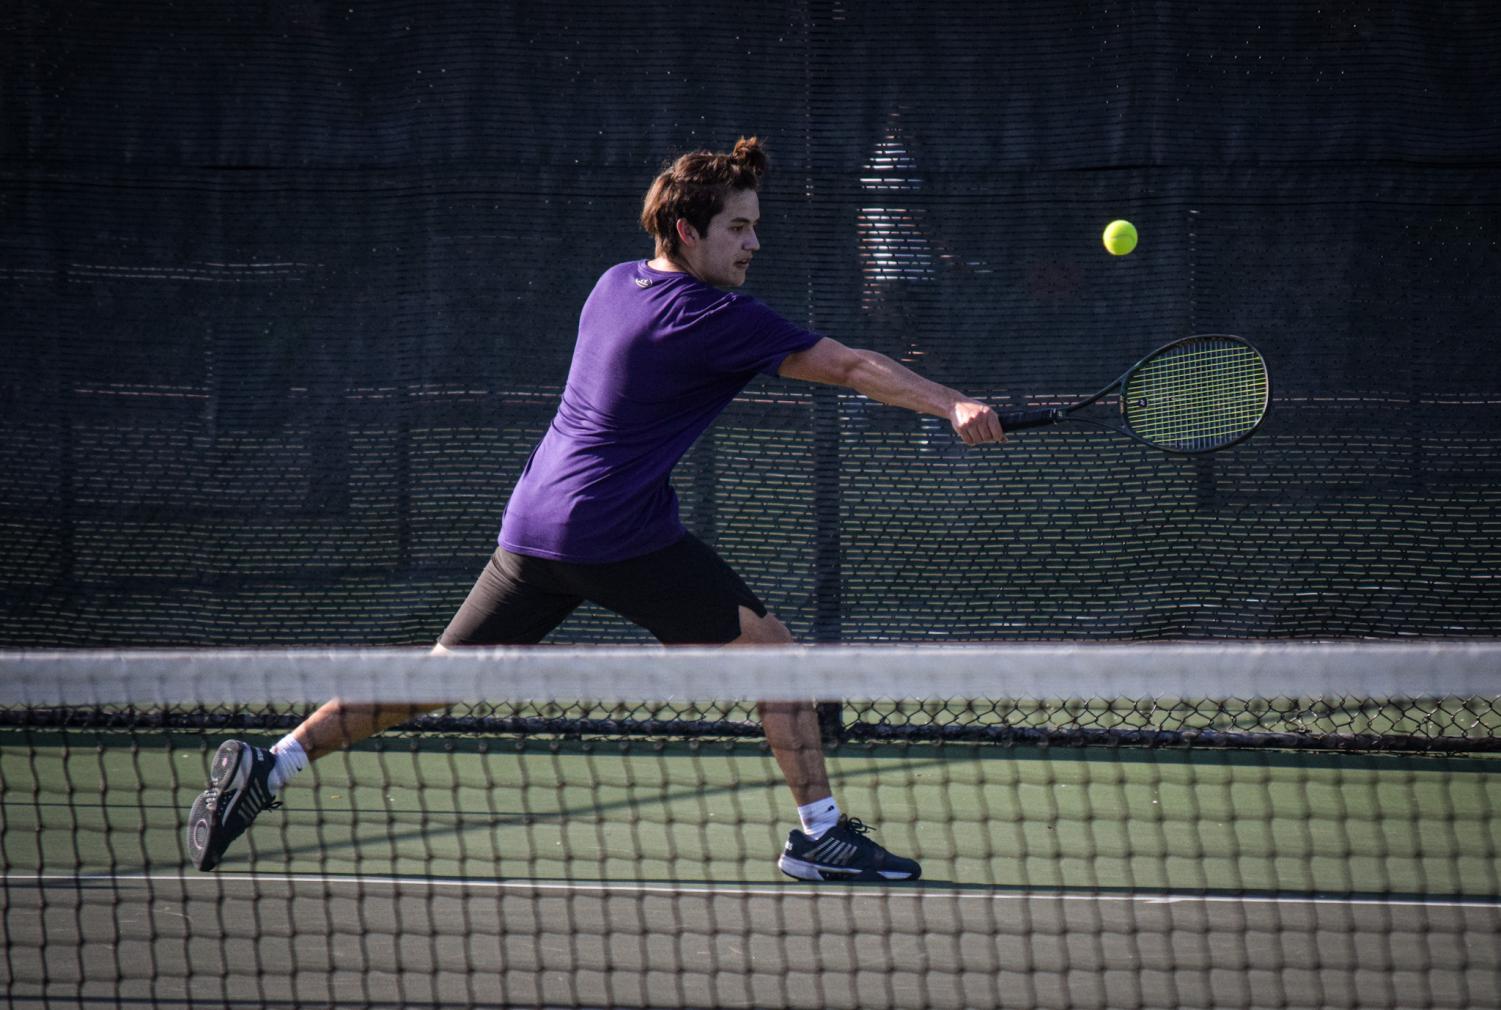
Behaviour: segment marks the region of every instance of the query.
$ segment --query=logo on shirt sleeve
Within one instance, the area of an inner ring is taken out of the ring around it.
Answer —
[[[635,283],[639,288],[644,289],[649,288],[653,282],[651,278],[638,276],[634,279]]]

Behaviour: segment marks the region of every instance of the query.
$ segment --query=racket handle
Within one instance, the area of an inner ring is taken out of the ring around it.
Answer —
[[[1058,408],[1038,408],[1032,409],[1002,412],[998,416],[1004,430],[1008,431],[1048,425],[1056,422],[1062,417],[1063,411]]]

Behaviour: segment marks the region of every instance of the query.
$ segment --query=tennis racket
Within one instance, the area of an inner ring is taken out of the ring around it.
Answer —
[[[1006,432],[1067,421],[1087,423],[1124,432],[1154,447],[1174,453],[1202,453],[1226,448],[1248,438],[1263,421],[1269,404],[1270,380],[1262,354],[1240,337],[1225,335],[1195,335],[1169,343],[1140,360],[1116,380],[1092,396],[1065,407],[1029,409],[999,413],[999,418]],[[1118,390],[1120,423],[1077,413]]]

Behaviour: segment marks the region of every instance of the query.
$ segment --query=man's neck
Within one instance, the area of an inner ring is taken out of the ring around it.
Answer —
[[[702,280],[697,273],[687,266],[664,255],[659,254],[647,263],[647,267],[660,272],[685,273]]]

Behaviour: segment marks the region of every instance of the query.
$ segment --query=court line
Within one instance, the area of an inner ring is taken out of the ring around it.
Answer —
[[[27,874],[10,872],[0,875],[2,882],[146,884],[163,883],[224,883],[350,885],[396,885],[442,889],[621,894],[660,894],[676,896],[816,898],[828,897],[1007,902],[1043,900],[1163,904],[1219,903],[1224,904],[1298,904],[1441,908],[1501,908],[1501,897],[1446,898],[1270,894],[1220,894],[1198,895],[1157,892],[1120,893],[1031,890],[949,890],[909,884],[885,887],[811,886],[789,884],[782,887],[702,884],[681,885],[623,882],[497,880],[485,878],[437,878],[376,875],[334,875],[263,873],[215,874],[191,873],[125,874]]]

